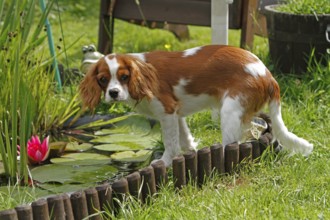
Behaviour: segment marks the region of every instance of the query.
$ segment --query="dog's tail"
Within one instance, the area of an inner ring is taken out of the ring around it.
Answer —
[[[272,84],[270,94],[269,110],[270,116],[272,123],[272,129],[274,138],[278,140],[281,145],[285,148],[293,151],[293,153],[300,153],[305,156],[308,156],[313,150],[313,145],[304,139],[297,136],[289,131],[288,130],[283,121],[281,113],[280,94],[280,90],[278,85],[276,81],[272,79]]]

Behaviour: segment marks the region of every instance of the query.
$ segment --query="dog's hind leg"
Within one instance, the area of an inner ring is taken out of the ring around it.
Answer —
[[[173,158],[179,154],[180,153],[179,140],[179,123],[178,121],[179,117],[175,114],[167,114],[160,118],[160,123],[161,125],[163,138],[165,149],[163,156],[161,158],[165,163],[166,166],[170,166],[172,163]]]
[[[241,140],[243,132],[242,123],[243,107],[242,107],[238,97],[233,98],[229,97],[225,97],[223,101],[220,113],[221,117],[221,121],[222,141],[223,145],[225,146],[234,142],[238,142]]]
[[[181,148],[181,150],[185,152],[191,150],[192,150],[196,151],[196,146],[197,148],[198,143],[194,141],[194,137],[192,135],[184,117],[179,117],[178,121],[179,127],[179,141]]]

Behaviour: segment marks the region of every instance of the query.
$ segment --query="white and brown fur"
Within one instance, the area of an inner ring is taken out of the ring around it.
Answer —
[[[111,54],[104,57],[91,67],[80,85],[80,93],[84,106],[94,109],[99,102],[103,91],[106,102],[120,101],[125,102],[135,108],[136,111],[159,120],[161,125],[165,148],[165,152],[161,158],[167,166],[171,164],[172,159],[182,151],[195,150],[197,145],[185,121],[186,116],[207,108],[217,109],[220,113],[221,119],[222,142],[224,146],[231,143],[240,141],[243,133],[248,127],[253,116],[257,114],[265,105],[269,105],[269,111],[273,126],[273,136],[280,142],[283,147],[307,156],[313,151],[313,145],[303,139],[288,131],[281,117],[280,92],[278,84],[264,64],[253,54],[243,49],[227,46],[210,45],[190,49],[180,52],[167,52],[161,51],[133,54]]]

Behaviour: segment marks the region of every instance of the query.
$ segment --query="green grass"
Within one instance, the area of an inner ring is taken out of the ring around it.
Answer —
[[[128,203],[119,218],[130,219],[244,219],[327,219],[330,215],[327,193],[329,190],[328,179],[324,175],[330,171],[329,168],[324,168],[320,162],[316,164],[311,157],[310,159],[281,157],[279,158],[265,161],[242,170],[239,174],[216,179],[208,182],[202,189],[192,186],[188,186],[178,193],[172,190],[173,186],[169,185],[163,189],[153,201],[151,206],[142,206],[137,203]]]
[[[237,174],[218,178],[210,180],[202,189],[189,185],[179,192],[175,192],[171,182],[160,191],[149,206],[142,205],[136,202],[124,203],[119,218],[124,219],[286,219],[330,219],[330,206],[329,202],[330,186],[329,146],[330,128],[330,93],[330,66],[323,68],[318,65],[310,70],[309,74],[299,78],[293,75],[284,75],[274,74],[280,85],[282,92],[282,110],[284,120],[288,128],[298,135],[314,143],[315,150],[310,157],[305,158],[298,155],[290,157],[284,154],[277,156],[268,153],[260,163],[246,166]],[[179,50],[210,43],[210,28],[204,27],[190,27],[191,40],[183,42],[177,41],[171,33],[161,30],[151,30],[116,20],[115,28],[114,51],[118,53],[157,50]],[[81,39],[67,51],[68,61],[62,53],[60,61],[71,67],[79,67],[81,58],[81,47],[86,44],[97,43],[97,37],[99,1],[69,1],[59,0],[63,30],[66,44],[70,44]],[[188,122],[194,135],[200,142],[199,148],[210,145],[221,140],[219,126],[211,122],[209,110],[188,117]],[[272,70],[272,65],[268,57],[268,48],[267,39],[256,37],[253,50]],[[51,20],[55,39],[62,38],[56,10],[53,10]],[[229,43],[238,47],[240,31],[230,30]],[[0,191],[0,205],[6,199]],[[61,48],[58,52],[63,51],[63,41],[58,41]],[[17,200],[14,204],[19,204],[24,201]],[[4,209],[11,206],[0,207]],[[26,197],[22,197],[26,203]]]
[[[277,10],[288,13],[301,14],[315,14],[322,15],[330,14],[330,5],[328,0],[285,0],[281,6],[277,8],[279,9]]]

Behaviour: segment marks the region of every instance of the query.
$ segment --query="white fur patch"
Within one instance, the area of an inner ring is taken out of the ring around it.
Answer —
[[[202,49],[202,47],[197,47],[189,49],[183,51],[183,57],[193,56],[193,55],[197,54],[198,51]]]
[[[137,105],[136,104],[136,100],[131,99],[127,100],[129,101],[128,104],[137,112],[159,120],[164,115],[165,111],[163,104],[157,99],[155,98],[154,97],[151,101],[144,99]]]
[[[273,132],[274,138],[277,139],[282,146],[287,149],[292,150],[293,153],[300,153],[305,156],[308,156],[313,150],[313,145],[304,139],[297,136],[288,130],[283,121],[281,113],[281,108],[280,104],[275,101],[272,101],[269,106],[271,121],[272,119]]]
[[[130,53],[127,55],[130,55],[141,60],[141,61],[146,62],[146,58],[144,53]]]
[[[116,57],[109,59],[106,55],[105,60],[109,68],[112,79],[115,75],[116,76],[119,66],[119,62],[118,64]]]
[[[189,85],[189,80],[184,79],[180,79],[179,83],[175,86],[173,88],[175,96],[177,97],[179,101],[179,105],[177,110],[177,114],[183,117],[210,107],[214,107],[218,108],[219,106],[219,102],[221,102],[214,97],[207,94],[205,94],[193,95],[186,92],[185,86]]]
[[[160,122],[161,126],[165,149],[164,154],[163,153],[161,160],[165,161],[165,166],[169,166],[172,162],[172,159],[180,153],[179,138],[179,131],[178,116],[175,114],[167,114],[160,118]]]
[[[246,72],[250,74],[256,78],[259,77],[265,76],[266,74],[266,68],[264,64],[259,60],[253,63],[246,64],[244,68],[245,72]]]
[[[196,147],[199,145],[197,144],[199,143],[195,142],[194,138],[191,133],[189,128],[184,117],[180,118],[179,119],[179,141],[181,148],[184,152],[191,150],[192,150],[196,151]]]
[[[241,141],[243,129],[241,119],[241,117],[244,111],[244,109],[241,104],[239,96],[238,96],[234,98],[228,97],[224,97],[222,106],[221,111],[221,120],[222,138],[222,142],[224,146],[231,143]]]

